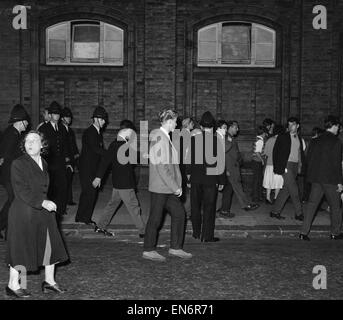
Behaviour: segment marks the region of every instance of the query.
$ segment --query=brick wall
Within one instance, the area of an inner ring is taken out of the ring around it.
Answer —
[[[342,84],[342,51],[339,47],[343,24],[341,20],[343,6],[340,1],[324,0],[320,3],[328,8],[328,30],[317,31],[312,28],[312,8],[319,3],[314,0],[202,0],[107,0],[81,1],[31,0],[24,3],[32,7],[28,12],[28,30],[19,32],[12,29],[12,11],[15,1],[0,1],[0,89],[0,125],[2,129],[6,126],[11,106],[21,101],[32,115],[34,123],[38,122],[38,111],[54,98],[73,109],[75,117],[74,126],[78,129],[78,136],[89,123],[89,118],[95,105],[103,103],[110,113],[111,122],[106,137],[107,143],[111,140],[120,120],[127,117],[134,120],[138,126],[140,120],[150,120],[150,129],[157,126],[156,116],[161,107],[175,108],[182,114],[200,117],[202,112],[209,109],[220,118],[234,118],[241,122],[243,149],[248,151],[255,127],[267,116],[282,122],[290,115],[300,116],[304,133],[309,134],[312,127],[321,123],[323,117],[329,113],[341,114]],[[128,63],[122,68],[53,67],[45,66],[41,57],[44,47],[40,26],[53,20],[58,15],[67,19],[73,19],[82,16],[101,18],[122,22],[126,29],[127,39],[125,55]],[[278,67],[274,70],[244,70],[197,68],[194,62],[196,41],[195,30],[202,23],[228,19],[237,19],[249,17],[261,22],[266,21],[278,29]]]

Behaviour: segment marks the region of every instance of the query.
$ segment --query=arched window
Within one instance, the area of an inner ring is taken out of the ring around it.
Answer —
[[[276,34],[275,30],[259,24],[246,22],[222,22],[206,26],[198,30],[198,66],[231,67],[275,67],[276,38]]]
[[[117,27],[100,21],[86,20],[78,20],[74,21],[62,22],[51,26],[46,29],[46,64],[61,65],[109,65],[122,66],[124,63],[124,56],[123,52],[124,44],[124,33],[123,29]]]

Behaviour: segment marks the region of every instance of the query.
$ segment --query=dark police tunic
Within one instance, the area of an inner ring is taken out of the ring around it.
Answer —
[[[46,163],[42,158],[43,171],[39,166],[29,155],[25,154],[13,161],[11,172],[11,177],[15,198],[9,210],[7,241],[7,249],[6,262],[13,267],[20,265],[25,266],[27,271],[36,271],[39,266],[53,264],[67,260],[68,256],[65,249],[64,244],[58,229],[54,212],[49,212],[42,207],[43,200],[48,199],[47,195],[49,180]]]
[[[95,204],[96,197],[98,190],[91,185],[96,176],[97,170],[102,157],[106,151],[103,146],[103,137],[101,131],[99,133],[93,124],[91,126],[84,131],[82,138],[82,148],[79,163],[79,169],[81,188],[81,193],[79,201],[79,205],[75,221],[89,223],[91,220]]]
[[[68,153],[70,157],[70,165],[72,166],[73,170],[75,170],[77,159],[77,155],[79,155],[79,151],[77,146],[75,134],[72,128],[64,126],[64,127],[66,131],[66,136],[68,149]],[[73,177],[73,173],[68,167],[66,171],[67,179],[67,203],[71,203],[73,202],[72,183]]]
[[[49,148],[48,155],[44,157],[47,161],[50,178],[50,185],[48,195],[50,199],[56,203],[57,207],[57,212],[60,214],[65,214],[66,210],[67,196],[67,188],[66,165],[70,162],[65,159],[69,159],[68,144],[66,136],[66,130],[62,124],[58,124],[58,131],[55,130],[51,122],[47,122],[40,127],[39,131],[43,133],[49,144]]]
[[[21,135],[17,129],[12,125],[8,126],[3,135],[0,145],[0,158],[5,159],[1,167],[1,179],[4,186],[7,192],[8,198],[2,209],[0,213],[0,230],[3,230],[7,228],[8,211],[11,204],[14,198],[13,188],[12,187],[10,177],[10,170],[12,162],[22,154],[20,147]]]

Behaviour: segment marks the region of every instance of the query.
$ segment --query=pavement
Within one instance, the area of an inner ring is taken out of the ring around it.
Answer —
[[[137,302],[141,306],[152,306],[162,300],[169,300],[164,317],[168,319],[172,318],[170,304],[184,305],[205,304],[214,304],[214,317],[200,315],[199,319],[222,319],[219,310],[223,312],[232,312],[232,302],[227,300],[276,300],[338,300],[343,298],[342,242],[325,239],[314,239],[308,242],[291,239],[228,239],[215,243],[202,243],[191,238],[185,243],[184,250],[193,254],[192,259],[182,259],[168,255],[169,243],[169,236],[164,234],[159,238],[158,252],[167,258],[165,262],[150,261],[142,258],[143,244],[135,237],[122,241],[116,238],[78,239],[74,237],[66,237],[66,243],[71,261],[57,266],[56,282],[67,291],[59,296],[53,293],[43,294],[41,290],[41,283],[44,279],[44,271],[27,275],[27,288],[32,295],[30,300],[117,300],[115,307],[115,318],[124,319],[152,319],[161,318],[152,315],[127,317],[127,307],[134,307]],[[8,269],[4,263],[0,263],[0,301],[14,299],[5,295],[4,289],[8,282]],[[0,241],[0,256],[5,256],[6,244]],[[86,308],[87,312],[94,311],[99,315],[99,310],[95,307]],[[246,308],[240,304],[238,312],[246,312]],[[268,305],[263,307],[261,315],[269,311]],[[219,306],[214,301],[221,300],[226,301]],[[280,307],[280,312],[284,313],[288,309]],[[81,312],[79,307],[69,309]],[[179,319],[188,318],[180,313]],[[319,291],[315,284],[322,286]],[[254,304],[253,313],[257,311]],[[195,315],[190,319],[198,319]],[[55,313],[59,308],[53,308]]]
[[[216,218],[216,224],[215,235],[219,237],[228,238],[236,237],[240,238],[259,237],[263,238],[270,237],[293,237],[297,236],[301,227],[302,223],[294,219],[294,212],[292,203],[289,200],[281,214],[287,219],[281,221],[270,217],[271,206],[261,202],[260,206],[257,210],[248,212],[241,209],[235,196],[233,198],[232,211],[236,216],[231,219]],[[75,222],[75,217],[78,205],[67,207],[67,215],[63,216],[61,223],[62,230],[66,236],[75,236],[88,238],[97,237],[92,228],[84,224]],[[114,216],[108,229],[118,235],[122,235],[136,234],[137,230],[126,208],[123,204]],[[324,210],[317,213],[310,236],[313,237],[327,237],[330,230],[330,213]],[[102,211],[110,198],[112,190],[111,179],[107,179],[107,181],[100,191],[92,218],[95,222],[99,221]],[[143,220],[147,221],[149,212],[150,202],[149,191],[145,188],[139,188],[137,195],[141,205]],[[80,185],[77,173],[73,181],[73,199],[78,204],[80,192]],[[161,232],[169,232],[170,228],[170,216],[166,215],[164,223]],[[5,190],[0,185],[0,203],[4,203],[6,196]],[[191,222],[188,220],[186,232],[189,236],[192,232]],[[218,209],[221,205],[221,193],[219,193],[217,204]]]

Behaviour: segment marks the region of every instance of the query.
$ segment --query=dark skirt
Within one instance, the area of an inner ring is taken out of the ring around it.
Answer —
[[[24,266],[27,271],[36,271],[41,266],[50,265],[62,262],[68,260],[68,257],[62,237],[58,228],[54,212],[49,212],[45,209],[28,212],[27,208],[22,207],[26,205],[19,200],[15,199],[9,211],[7,239],[7,246],[6,263],[13,267],[20,266]]]

